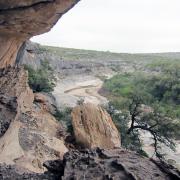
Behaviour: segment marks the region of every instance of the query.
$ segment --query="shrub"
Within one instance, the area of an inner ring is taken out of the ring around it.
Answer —
[[[30,66],[29,65],[25,65],[25,69],[28,70],[28,81],[29,85],[34,92],[49,92],[53,91],[54,87],[55,87],[56,79],[52,69],[49,64],[48,61],[43,61],[40,68],[36,70],[34,69]]]
[[[64,108],[66,109],[59,111],[61,110],[56,110],[56,114],[55,112],[54,116],[58,121],[62,122],[62,123],[65,127],[67,131],[68,132],[72,134],[73,130],[72,124],[71,115],[72,108]]]

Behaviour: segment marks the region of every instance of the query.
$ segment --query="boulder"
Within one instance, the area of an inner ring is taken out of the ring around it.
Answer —
[[[43,110],[48,112],[52,114],[55,114],[56,112],[56,103],[54,99],[50,94],[46,93],[42,94],[44,93],[34,93],[34,101],[35,103],[40,105]]]
[[[110,148],[120,147],[121,146],[121,142],[119,133],[112,120],[109,114],[103,109],[99,106],[96,106],[92,104],[88,103],[87,104],[83,104],[78,106],[73,109],[72,114],[72,122],[75,138],[77,143],[84,147],[89,148],[93,148],[98,147],[107,149]]]

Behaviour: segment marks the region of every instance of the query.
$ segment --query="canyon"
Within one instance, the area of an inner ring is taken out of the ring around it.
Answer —
[[[137,71],[143,71],[147,73],[147,74],[158,73],[158,69],[154,71],[149,69],[148,63],[150,64],[160,57],[163,57],[165,61],[170,57],[173,60],[180,57],[178,53],[166,54],[148,54],[144,55],[132,54],[117,54],[102,52],[91,51],[71,49],[66,48],[50,47],[42,46],[38,44],[27,41],[25,49],[23,54],[19,60],[20,64],[28,65],[36,69],[41,67],[41,63],[47,60],[53,69],[57,77],[57,83],[52,93],[56,101],[56,105],[60,111],[67,108],[72,108],[76,107],[79,101],[83,101],[85,103],[89,103],[106,107],[108,103],[108,99],[100,94],[104,79],[108,79],[113,76],[119,72],[124,73],[129,73]],[[173,162],[176,167],[180,168],[180,158],[179,160],[180,152],[179,141],[176,141],[176,152],[172,151],[169,147],[163,146],[162,153],[166,153],[166,159]],[[144,145],[143,149],[148,153],[149,157],[152,157],[154,153],[153,142],[151,138],[150,134],[146,133],[143,130],[141,133],[141,138]]]
[[[118,67],[130,71],[134,69],[141,68],[141,62],[136,65],[133,63],[127,66],[129,62],[122,59],[119,62],[115,53],[112,60],[104,63],[104,59],[99,58],[95,65],[91,62],[93,58],[88,57],[89,60],[84,67],[84,60],[80,63],[76,60],[69,62],[63,61],[57,66],[57,58],[43,48],[37,49],[38,45],[27,45],[26,41],[33,36],[47,32],[55,25],[59,18],[74,6],[79,0],[32,0],[28,1],[22,0],[2,0],[0,3],[0,179],[91,179],[95,177],[95,179],[144,179],[145,175],[149,179],[179,179],[180,175],[179,171],[173,167],[141,156],[136,153],[121,148],[119,135],[116,128],[107,112],[96,105],[81,105],[73,112],[74,122],[73,126],[75,134],[73,142],[67,140],[68,134],[64,129],[61,123],[56,120],[54,114],[57,110],[55,99],[47,94],[36,93],[31,90],[28,84],[28,72],[21,66],[24,62],[33,64],[36,69],[45,58],[52,59],[52,67],[56,73],[59,80],[64,76],[78,74],[82,76],[89,73],[97,77],[101,71],[105,75],[115,73],[112,68],[112,64],[119,64]],[[74,95],[76,89],[66,89],[63,93],[70,95]],[[87,146],[88,138],[91,129],[93,132],[91,135],[90,145]],[[108,138],[108,142],[112,144],[108,148],[104,138]],[[98,89],[101,83],[101,80],[93,87]],[[103,97],[92,94],[98,100]],[[89,88],[92,84],[87,84],[82,87]],[[82,129],[83,132],[79,138],[78,134]],[[81,147],[77,146],[80,137]],[[96,140],[101,137],[102,143]],[[96,117],[91,116],[95,113]],[[88,94],[91,94],[88,88]],[[85,150],[82,145],[86,146]],[[83,93],[78,91],[79,94]]]

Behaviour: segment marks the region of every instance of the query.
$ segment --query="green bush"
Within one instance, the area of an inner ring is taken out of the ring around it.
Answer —
[[[72,124],[71,115],[72,108],[64,108],[66,109],[59,111],[61,110],[56,110],[56,114],[55,112],[54,116],[58,121],[62,122],[65,127],[67,131],[68,132],[72,134],[73,130]]]
[[[139,139],[138,129],[147,130],[156,136],[157,143],[154,143],[154,146],[157,147],[159,143],[163,143],[169,147],[174,150],[174,139],[180,139],[180,130],[179,132],[180,124],[180,73],[178,65],[172,66],[164,67],[160,73],[156,74],[149,74],[141,72],[128,74],[119,74],[105,81],[103,87],[105,91],[110,102],[112,107],[122,113],[120,114],[115,114],[111,113],[112,118],[119,130],[121,134],[122,146],[128,149],[134,150],[143,154],[142,147],[141,143]],[[129,130],[129,126],[130,122],[135,122],[133,126],[135,128],[131,131]],[[156,149],[155,148],[157,155],[160,155],[157,148]]]
[[[134,95],[135,95],[142,98],[144,104],[151,106],[158,103],[161,108],[162,111],[170,113],[169,115],[175,115],[173,116],[180,119],[180,75],[178,67],[174,67],[169,67],[164,68],[162,72],[160,74],[156,75],[148,75],[144,73],[119,74],[105,81],[103,87],[106,91],[108,91],[110,95],[109,97],[111,101],[112,101],[116,108],[123,108],[127,109],[127,106],[122,107],[125,101],[131,100]],[[123,99],[123,104],[122,102]]]
[[[28,81],[29,85],[34,92],[52,92],[55,86],[56,80],[55,76],[53,72],[53,70],[50,66],[48,62],[49,61],[43,61],[40,68],[36,70],[31,67],[32,66],[25,65],[25,68],[28,72]]]

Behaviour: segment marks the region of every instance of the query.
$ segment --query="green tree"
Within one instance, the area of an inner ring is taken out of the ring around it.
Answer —
[[[129,116],[127,112],[123,112],[116,110],[112,104],[110,102],[107,108],[106,106],[106,109],[112,118],[115,124],[121,135],[121,144],[125,149],[129,149],[133,151],[135,151],[141,154],[141,155],[148,156],[144,151],[143,151],[141,142],[139,138],[139,134],[138,130],[134,130],[133,133],[127,134],[129,128],[128,123],[129,125]]]
[[[159,145],[162,143],[173,149],[175,148],[173,139],[180,139],[180,75],[179,70],[177,65],[173,66],[163,67],[162,71],[153,75],[141,72],[131,73],[119,74],[115,76],[110,79],[106,80],[103,86],[108,98],[115,109],[121,111],[127,115],[122,118],[113,115],[112,117],[119,128],[121,133],[122,139],[124,138],[125,142],[122,141],[123,145],[128,148],[132,146],[132,147],[137,145],[141,150],[141,144],[139,143],[133,144],[131,135],[138,140],[139,136],[138,131],[141,129],[149,132],[154,140],[154,144],[155,152],[157,156],[161,157],[159,150]],[[130,137],[130,141],[126,140]],[[129,124],[131,125],[129,129]]]
[[[162,158],[162,156],[159,150],[160,144],[164,144],[169,147],[173,150],[175,150],[175,145],[173,139],[180,135],[179,128],[180,130],[180,124],[176,121],[172,121],[174,120],[166,115],[168,114],[163,114],[159,111],[159,107],[157,106],[153,108],[147,112],[145,112],[142,106],[144,100],[140,98],[136,95],[134,95],[130,104],[129,105],[130,119],[131,123],[130,127],[127,132],[127,134],[131,134],[135,130],[144,130],[149,132],[152,136],[154,141],[154,145],[155,153],[157,157]]]

